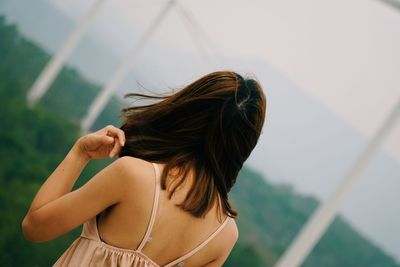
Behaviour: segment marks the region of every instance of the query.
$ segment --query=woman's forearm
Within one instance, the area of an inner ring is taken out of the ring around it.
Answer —
[[[69,152],[64,159],[47,179],[38,192],[35,197],[31,205],[29,212],[35,211],[36,210],[50,202],[70,192],[79,176],[84,168],[88,164],[89,158],[82,153],[77,143],[76,143]]]

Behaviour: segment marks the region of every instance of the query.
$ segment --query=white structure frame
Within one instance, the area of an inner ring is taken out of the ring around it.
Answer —
[[[86,115],[81,122],[81,131],[85,133],[90,131],[90,129],[110,99],[129,71],[131,66],[136,58],[137,55],[141,50],[165,18],[168,13],[172,8],[174,6],[175,0],[169,0],[161,10],[142,37],[138,42],[133,48],[117,70],[114,74],[109,83],[104,87],[91,104]]]
[[[359,179],[387,137],[393,129],[400,116],[400,98],[386,118],[384,122],[374,135],[364,150],[336,188],[332,195],[318,207],[305,225],[274,267],[296,267],[301,265],[325,232],[336,216],[339,208],[347,194],[349,194],[351,190]]]
[[[27,95],[27,99],[29,106],[33,107],[37,104],[47,91],[57,76],[64,65],[66,60],[74,50],[82,37],[87,30],[90,24],[93,20],[103,4],[106,0],[96,0],[89,9],[88,13],[83,17],[76,27],[71,33],[61,47],[50,60],[37,78],[32,86],[29,90]]]

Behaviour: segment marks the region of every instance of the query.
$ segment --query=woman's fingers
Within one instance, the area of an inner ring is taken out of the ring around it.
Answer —
[[[120,145],[123,146],[124,146],[125,142],[125,136],[124,132],[120,129],[115,127],[116,126],[109,125],[106,127],[105,128],[107,135],[114,137],[117,137],[118,140]]]
[[[121,147],[120,141],[119,143],[116,139],[118,138],[114,138],[115,142],[114,141],[114,145],[112,149],[109,154],[110,157],[113,157],[119,154]]]
[[[114,142],[114,138],[110,136],[99,136],[99,141],[104,144],[108,145],[112,145]]]
[[[125,135],[122,130],[111,125],[109,125],[94,133],[88,135],[84,138],[85,140],[84,144],[87,149],[85,150],[92,152],[92,157],[96,158],[103,157],[113,157],[119,154],[121,148],[125,143]]]

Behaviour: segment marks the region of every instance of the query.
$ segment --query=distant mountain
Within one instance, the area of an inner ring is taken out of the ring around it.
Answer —
[[[298,192],[311,194],[320,199],[325,199],[330,194],[365,147],[368,140],[342,119],[322,105],[313,97],[308,94],[275,68],[264,61],[255,59],[241,62],[242,68],[256,73],[266,92],[268,105],[268,112],[265,127],[259,143],[249,160],[249,165],[268,176],[272,181],[290,183]],[[367,169],[344,202],[340,211],[351,224],[364,234],[400,260],[400,214],[393,211],[400,195],[400,164],[382,150],[373,159]]]
[[[58,50],[68,35],[74,28],[76,23],[60,12],[45,0],[30,1],[20,0],[3,0],[0,4],[0,14],[7,14],[6,19],[12,23],[17,23],[21,32],[47,51],[53,53]],[[115,69],[118,63],[118,59],[113,55],[111,51],[94,39],[93,34],[85,34],[77,48],[68,60],[69,65],[75,67],[89,79],[96,82],[105,82],[110,76],[110,70]]]
[[[270,184],[264,177],[248,168],[244,168],[241,173],[232,193],[234,204],[240,212],[238,223],[240,231],[240,242],[225,266],[272,266],[281,255],[307,220],[318,204],[317,199],[295,193],[290,186]],[[339,216],[335,220],[326,233],[313,250],[302,266],[306,267],[317,266],[352,266],[400,266],[396,262],[352,228],[344,219]],[[244,258],[243,254],[252,255]]]
[[[2,211],[0,218],[0,249],[4,252],[0,256],[0,266],[50,266],[62,252],[79,233],[80,229],[47,244],[33,244],[24,240],[21,234],[20,223],[34,194],[43,180],[62,158],[79,133],[77,121],[91,97],[99,90],[98,86],[86,80],[75,70],[68,67],[64,69],[44,100],[37,108],[29,109],[25,103],[26,91],[43,64],[50,57],[43,50],[20,35],[14,26],[6,25],[4,17],[0,17],[0,49],[1,53],[0,68],[0,97],[7,100],[0,107],[2,130],[0,134],[0,204]],[[241,172],[236,185],[231,194],[234,204],[241,214],[238,220],[240,238],[225,266],[272,266],[283,252],[318,203],[315,199],[295,193],[289,186],[271,184],[260,174],[246,167]],[[339,217],[333,224],[303,266],[398,266],[394,260],[364,238]],[[112,123],[118,124],[118,111],[120,104],[115,98],[97,123],[101,125]],[[94,161],[85,171],[77,186],[83,183],[108,162]]]
[[[6,15],[6,20],[10,23],[16,23],[20,31],[31,40],[38,44],[46,51],[52,54],[58,50],[76,25],[77,22],[66,16],[53,6],[49,0],[38,0],[34,1],[16,0],[2,0],[0,3],[0,14]],[[122,59],[116,55],[114,51],[104,45],[92,31],[90,25],[88,31],[83,37],[72,54],[67,60],[68,65],[76,69],[85,76],[87,80],[97,83],[105,84],[109,80]],[[127,90],[137,87],[137,80],[143,80],[143,74],[140,70],[129,75],[121,86]],[[153,67],[146,64],[141,64],[140,69],[150,69]]]
[[[100,86],[84,79],[81,76],[76,70],[70,67],[65,67],[49,89],[39,104],[61,115],[67,114],[74,123],[78,123],[81,118],[86,114],[89,105],[99,91]],[[25,93],[29,89],[37,76],[49,60],[50,58],[47,52],[41,48],[28,41],[16,39],[16,31],[15,27],[3,28],[2,37],[2,45],[4,46],[1,51],[1,62],[3,66],[7,66],[6,73],[12,77],[19,77],[20,87]],[[114,97],[107,106],[106,111],[101,114],[99,119],[103,122],[114,122],[118,120],[119,110],[121,106],[120,102]],[[16,66],[16,60],[26,57],[27,62]],[[76,96],[79,96],[82,105],[75,105]],[[5,22],[5,17],[1,17],[3,26]],[[5,42],[14,40],[15,43],[7,43]],[[93,127],[97,128],[99,127],[96,123]],[[24,47],[21,50],[20,46]]]

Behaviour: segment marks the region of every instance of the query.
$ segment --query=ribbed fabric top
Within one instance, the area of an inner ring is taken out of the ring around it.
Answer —
[[[128,249],[116,247],[108,244],[102,241],[99,235],[97,225],[97,215],[84,223],[82,233],[70,246],[56,262],[53,267],[101,266],[120,267],[124,266],[135,267],[162,267],[145,255],[142,251],[145,246],[151,239],[151,233],[156,217],[159,201],[160,187],[159,183],[160,179],[160,172],[159,167],[156,163],[152,163],[155,173],[155,190],[151,215],[147,229],[141,242],[136,249]],[[230,218],[228,216],[223,223],[204,241],[191,251],[167,264],[163,267],[179,266],[183,266],[185,260],[193,255],[210,242],[225,226]]]

